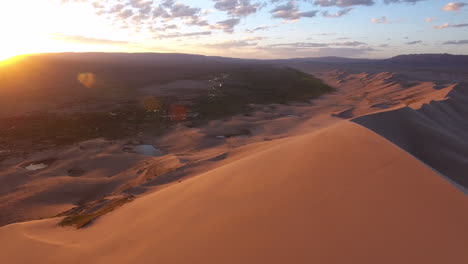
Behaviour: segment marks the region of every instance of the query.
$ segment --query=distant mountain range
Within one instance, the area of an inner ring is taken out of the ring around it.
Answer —
[[[283,61],[286,61],[318,63],[335,64],[369,64],[379,66],[392,66],[425,68],[426,67],[459,67],[468,68],[468,55],[435,54],[410,54],[408,55],[401,55],[386,59],[357,59],[353,58],[331,57],[305,58],[297,58]]]
[[[402,55],[381,61],[381,63],[388,64],[403,64],[411,66],[459,66],[468,67],[468,55],[462,55],[440,54],[412,54],[408,55]]]
[[[436,66],[441,67],[445,66],[454,67],[468,67],[468,55],[436,54],[415,54],[401,55],[386,59],[373,59],[349,58],[332,56],[322,57],[297,58],[285,59],[264,60],[248,59],[239,59],[226,57],[173,53],[109,53],[92,52],[88,53],[57,53],[29,55],[29,60],[54,61],[59,61],[95,63],[142,64],[154,64],[167,63],[172,65],[177,64],[221,63],[273,63],[290,62],[340,64],[357,64],[355,63],[368,64],[402,66],[410,66],[419,67]]]

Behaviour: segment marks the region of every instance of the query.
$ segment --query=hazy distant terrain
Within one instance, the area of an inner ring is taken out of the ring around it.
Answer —
[[[192,122],[200,122],[248,112],[252,104],[286,103],[309,100],[334,90],[311,76],[291,68],[264,62],[190,55],[140,54],[98,54],[63,54],[35,55],[25,58],[16,64],[4,67],[0,91],[3,95],[0,143],[12,153],[34,148],[44,149],[48,146],[69,144],[101,137],[109,139],[121,139],[137,133],[160,134],[169,126],[181,121]]]

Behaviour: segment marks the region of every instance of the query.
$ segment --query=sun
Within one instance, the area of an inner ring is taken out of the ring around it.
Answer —
[[[0,47],[0,61],[3,61],[18,55],[24,54],[32,51],[35,46],[36,25],[31,25],[31,22],[36,20],[37,15],[30,11],[33,9],[39,13],[38,6],[34,5],[34,2],[32,1],[26,3],[22,1],[2,1],[0,4],[0,34],[2,37]],[[26,8],[24,8],[24,4],[33,4],[34,6]],[[24,10],[26,10],[24,14],[20,13]]]
[[[106,46],[101,44],[89,43],[82,41],[83,37],[77,41],[73,36],[90,36],[90,39],[95,38],[117,38],[113,35],[109,36],[105,34],[116,34],[112,29],[112,24],[101,23],[101,18],[95,15],[95,12],[91,5],[87,5],[82,1],[71,2],[67,4],[60,0],[0,0],[0,62],[4,61],[19,55],[39,53],[74,52],[118,50],[126,49],[118,46]],[[60,35],[71,36],[70,39],[56,37]]]
[[[0,1],[0,34],[1,38],[0,45],[0,62],[4,61],[19,55],[35,53],[59,52],[67,50],[66,44],[55,41],[51,38],[51,34],[57,30],[57,26],[66,26],[64,16],[66,16],[60,6],[59,1],[45,0],[22,0],[18,1]],[[23,8],[26,4],[28,8]]]
[[[13,45],[4,45],[10,43],[2,43],[1,47],[0,48],[0,62],[3,62],[8,60],[16,56],[21,55],[27,53],[26,51],[23,51],[14,47]]]

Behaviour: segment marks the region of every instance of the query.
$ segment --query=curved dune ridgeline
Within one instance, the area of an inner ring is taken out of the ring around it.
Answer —
[[[55,263],[59,262],[78,263],[89,261],[96,263],[147,263],[152,262],[175,263],[278,263],[345,263],[350,261],[358,263],[463,263],[468,261],[465,246],[468,242],[468,230],[465,226],[468,219],[468,205],[465,195],[413,157],[367,129],[347,121],[343,121],[333,127],[314,133],[292,138],[279,144],[272,142],[269,147],[211,171],[163,190],[136,200],[99,219],[90,227],[78,231],[57,227],[57,219],[43,220],[6,226],[0,229],[0,242],[3,246],[0,261],[19,263]]]
[[[423,104],[420,108],[416,109],[408,107],[392,111],[383,112],[360,117],[353,119],[353,122],[360,124],[374,131],[408,152],[454,182],[462,187],[466,191],[468,187],[468,176],[466,173],[468,170],[468,118],[468,85],[456,85],[446,96],[446,98],[438,101],[432,101],[428,104]]]

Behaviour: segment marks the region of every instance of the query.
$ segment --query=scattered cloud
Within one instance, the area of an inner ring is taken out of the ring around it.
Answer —
[[[338,42],[332,43],[329,45],[338,46],[356,46],[365,45],[367,44],[362,42],[356,41],[349,41],[345,42]]]
[[[442,44],[446,45],[468,45],[468,39],[466,40],[459,40],[447,41]]]
[[[444,29],[449,27],[450,26],[449,23],[447,23],[440,25],[436,25],[432,26],[432,28],[437,29]]]
[[[256,42],[251,42],[251,40],[229,40],[231,41],[227,41],[213,44],[208,44],[204,46],[215,48],[220,48],[224,49],[231,48],[250,47],[254,47],[258,45],[257,44]]]
[[[273,25],[269,26],[262,26],[251,29],[246,29],[246,32],[251,33],[255,33],[253,32],[268,30],[272,28],[278,27],[278,25]]]
[[[349,41],[345,42],[337,42],[325,43],[305,42],[286,43],[276,44],[272,44],[268,46],[271,47],[283,47],[301,49],[315,48],[326,47],[334,46],[347,47],[354,47],[364,45],[366,45],[366,43],[355,41]]]
[[[314,4],[319,6],[326,7],[336,6],[339,7],[347,7],[361,5],[370,6],[375,4],[376,3],[372,0],[315,0]]]
[[[231,49],[234,53],[244,48],[249,52],[262,51],[272,54],[296,54],[317,56],[322,55],[344,56],[348,57],[359,56],[377,51],[373,48],[381,48],[390,54],[388,47],[397,47],[397,44],[376,44],[371,46],[358,40],[368,41],[358,36],[341,30],[336,33],[322,33],[310,34],[314,31],[326,31],[325,27],[339,21],[318,19],[316,23],[308,23],[310,28],[301,40],[291,43],[286,43],[289,36],[282,31],[287,29],[284,24],[306,18],[322,17],[331,18],[350,17],[349,22],[353,23],[352,18],[358,15],[359,8],[367,8],[370,13],[374,5],[376,9],[400,4],[406,6],[428,2],[429,7],[429,0],[209,0],[210,5],[201,5],[199,1],[179,0],[53,0],[64,4],[73,3],[88,5],[101,18],[109,20],[111,27],[116,30],[125,29],[125,34],[147,33],[143,37],[149,40],[162,39],[173,39],[183,45],[183,38],[201,38],[205,36],[208,41],[210,35],[234,34],[223,39],[236,39],[205,45],[214,49]],[[56,33],[53,38],[57,40],[96,45],[136,45],[126,41],[107,39],[107,36],[95,38],[77,35]],[[426,13],[425,23],[431,23],[423,30],[444,29],[468,28],[468,23],[451,24],[440,21]],[[370,20],[375,24],[387,24],[401,22],[393,9],[388,9],[386,16],[376,16]],[[447,0],[440,6],[445,11],[460,11],[468,5],[467,0]],[[391,36],[403,42],[401,46],[432,43],[429,38],[413,41],[414,38],[404,39],[402,35]],[[444,39],[438,43],[449,45],[466,45],[468,40],[456,40]],[[266,41],[260,41],[265,37],[257,37],[257,32],[265,33],[270,41],[276,40],[283,43],[266,45]],[[268,21],[257,19],[258,16],[266,14]],[[276,36],[273,29],[282,27]],[[249,24],[242,23],[247,16]],[[422,8],[418,15],[424,14]],[[412,27],[410,32],[417,32]],[[245,35],[256,37],[245,38]]]
[[[372,18],[371,21],[372,23],[379,24],[386,24],[393,23],[389,20],[388,20],[386,16],[384,16],[380,18]]]
[[[430,23],[436,20],[436,18],[430,17],[426,18],[425,21],[426,23]]]
[[[451,2],[447,4],[442,8],[445,11],[460,11],[464,6],[468,5],[467,3],[461,2]]]
[[[272,44],[267,47],[278,47],[293,48],[298,49],[311,48],[326,47],[329,45],[325,43],[321,43],[303,42],[298,42],[294,43],[290,43],[276,44]]]
[[[233,33],[234,29],[234,27],[240,23],[240,19],[238,18],[232,18],[230,19],[229,19],[217,22],[216,24],[211,26],[211,28],[216,29],[220,29],[227,33]]]
[[[345,8],[341,10],[340,10],[335,13],[330,13],[327,11],[322,12],[323,17],[334,18],[340,17],[347,14],[354,9],[352,8]]]
[[[447,23],[440,25],[436,25],[431,28],[438,29],[455,28],[457,28],[468,27],[468,23],[458,24],[452,24]]]
[[[374,5],[376,2],[373,0],[315,0],[314,4],[317,5],[324,7],[336,6],[339,7],[347,7],[360,5],[369,6]],[[428,0],[386,0],[382,1],[386,4],[399,3],[405,3],[414,4],[418,2],[426,1]]]
[[[226,11],[229,15],[234,16],[245,16],[256,13],[262,5],[259,3],[253,3],[249,0],[214,0],[215,3],[214,7],[218,10],[222,11]]]
[[[388,4],[393,3],[403,3],[416,4],[417,2],[428,1],[426,0],[384,0],[384,3]]]
[[[210,35],[213,33],[210,31],[202,31],[200,32],[180,33],[168,34],[158,35],[158,38],[174,38],[187,37],[204,36]]]
[[[286,21],[292,21],[297,20],[303,17],[312,18],[310,17],[315,17],[316,15],[319,11],[318,10],[314,10],[302,12],[300,11],[298,6],[296,2],[294,1],[288,1],[286,4],[275,7],[272,11],[271,9],[270,13],[271,13],[273,18],[278,18],[282,19]]]
[[[407,42],[404,44],[411,45],[420,44],[424,42],[420,40],[418,40],[416,41]]]
[[[335,32],[331,32],[329,33],[320,33],[312,34],[310,35],[324,36],[328,36],[337,35],[337,33]]]

